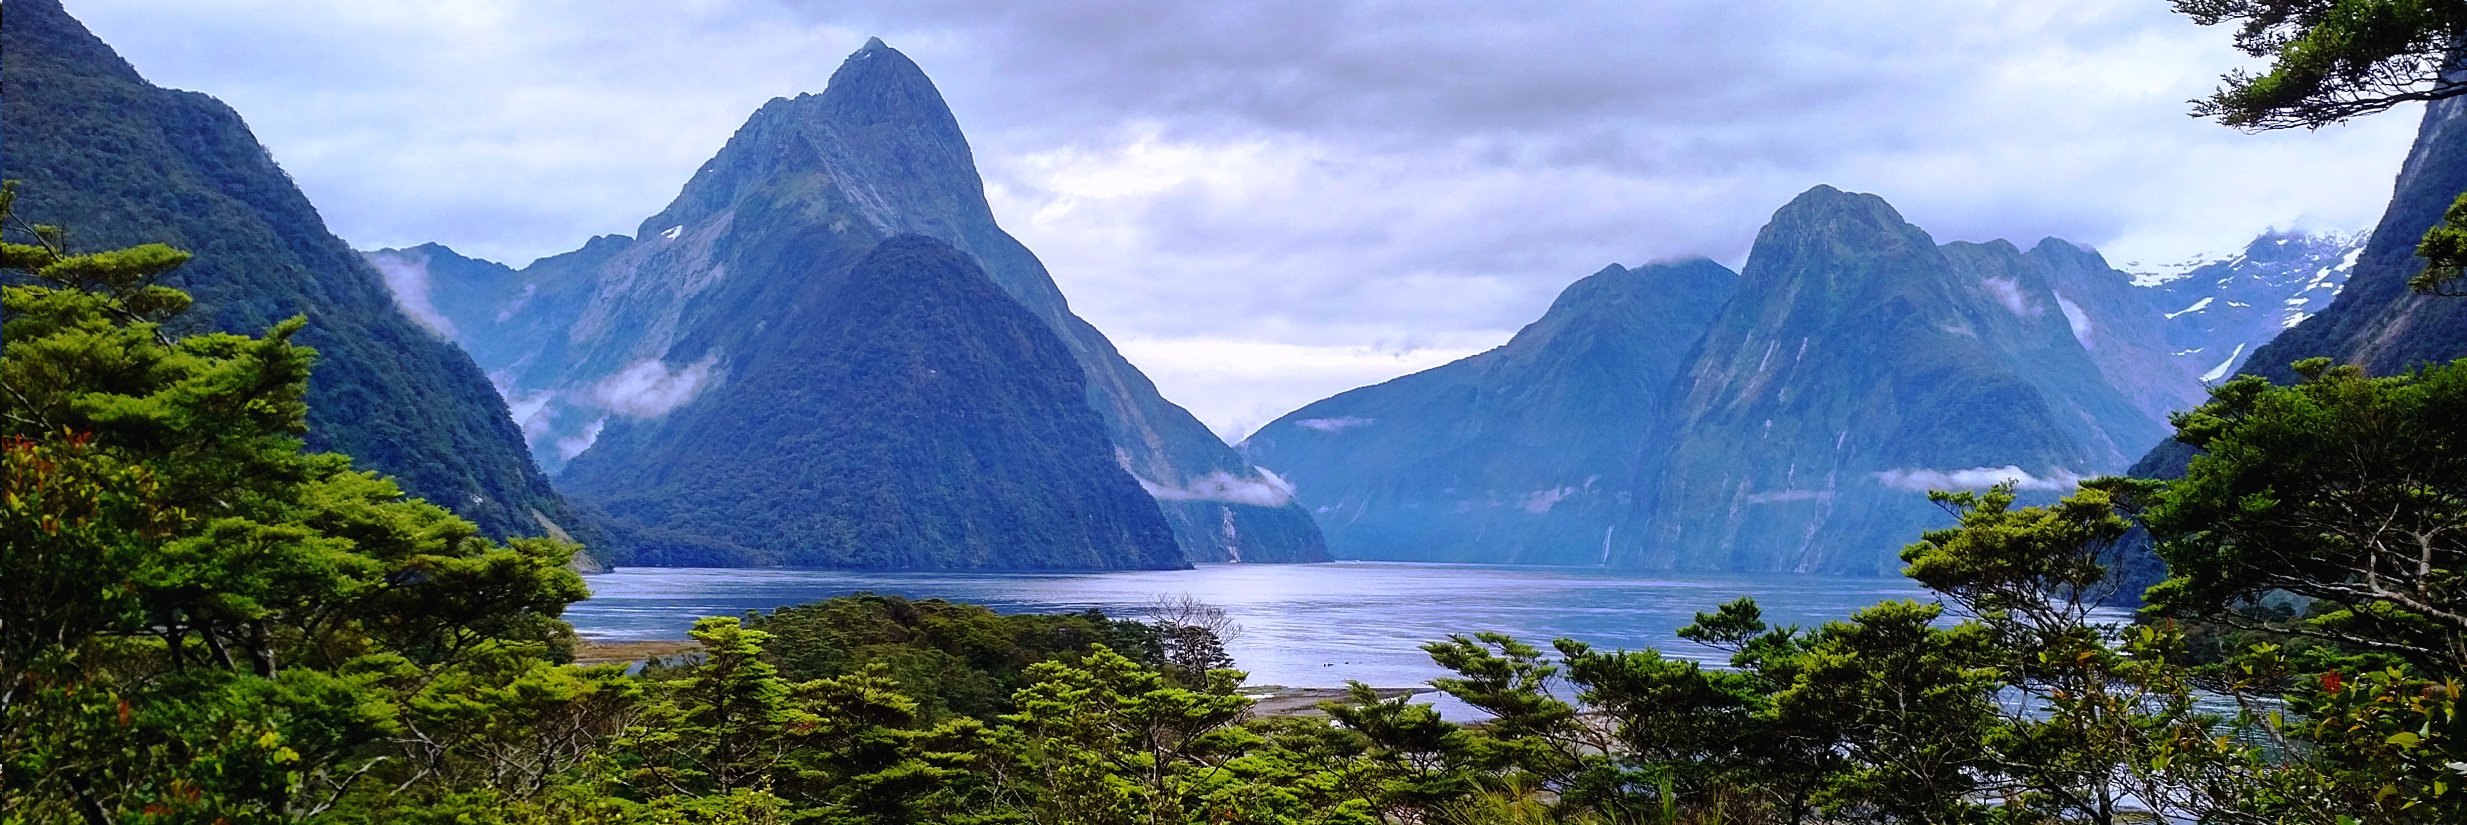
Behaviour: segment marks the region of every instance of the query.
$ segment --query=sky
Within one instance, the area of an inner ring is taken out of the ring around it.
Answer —
[[[659,210],[764,100],[820,90],[841,59],[877,35],[932,76],[970,140],[998,221],[1042,258],[1078,314],[1106,332],[1165,392],[1230,441],[1317,398],[1447,362],[1505,342],[1569,283],[1603,267],[1699,254],[1738,268],[1772,210],[1817,183],[1881,195],[1940,242],[2059,237],[2096,247],[2125,270],[2232,252],[2263,230],[2361,231],[2377,220],[2422,112],[2412,107],[2314,131],[2244,134],[2185,114],[2225,70],[2253,66],[2222,29],[2198,27],[2159,0],[1666,0],[1662,2],[1163,2],[1159,0],[424,0],[65,0],[65,6],[158,85],[204,91],[232,104],[341,237],[366,250],[431,242],[516,266],[634,226]]]

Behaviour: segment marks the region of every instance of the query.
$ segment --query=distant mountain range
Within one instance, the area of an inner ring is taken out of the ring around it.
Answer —
[[[73,249],[93,251],[161,241],[196,256],[167,281],[197,299],[178,332],[213,330],[255,334],[292,315],[306,315],[309,327],[295,339],[319,352],[307,395],[310,449],[349,453],[359,467],[393,476],[408,493],[452,509],[494,536],[568,534],[597,544],[598,530],[560,497],[533,462],[504,404],[470,356],[400,312],[379,272],[326,229],[318,213],[231,108],[205,94],[156,88],[52,0],[11,0],[0,34],[0,63],[9,88],[0,106],[0,175],[25,182],[17,217],[64,227]]]
[[[1332,548],[1345,558],[1543,564],[1597,564],[1645,490],[1642,466],[1660,460],[1645,423],[1667,418],[1665,389],[1685,364],[1685,356],[1735,289],[1739,276],[1712,261],[1699,258],[1627,268],[1614,264],[1569,286],[1541,318],[1498,349],[1309,405],[1264,427],[1241,444],[1246,456],[1295,480],[1305,503],[1313,506]]]
[[[750,545],[738,526],[694,522],[711,512],[687,502],[734,497],[784,508],[812,507],[842,492],[817,475],[787,491],[750,475],[651,485],[682,497],[671,500],[631,484],[667,477],[678,439],[689,436],[715,459],[749,467],[779,462],[854,460],[855,454],[755,437],[713,410],[771,403],[820,431],[837,425],[829,391],[777,397],[764,363],[820,325],[847,322],[830,298],[880,242],[908,233],[938,240],[959,252],[1060,340],[1082,372],[1083,403],[1103,426],[1102,459],[1146,491],[1183,553],[1170,561],[1127,550],[1094,566],[1182,565],[1187,561],[1293,562],[1328,559],[1317,527],[1278,477],[1252,466],[1181,408],[1170,403],[1096,330],[1074,315],[1037,257],[995,224],[964,136],[931,81],[908,57],[874,39],[849,57],[820,94],[770,100],[634,237],[606,236],[517,270],[432,245],[366,253],[415,313],[465,345],[504,394],[537,455],[582,502],[607,509],[621,528],[610,555],[632,561],[759,564],[804,557],[781,536],[770,546]],[[971,566],[1044,568],[1082,557],[1068,544],[1018,547],[1009,559],[967,557]],[[1002,334],[974,326],[989,319],[954,316],[932,320],[959,336]],[[881,460],[933,464],[957,458],[884,455]],[[1033,404],[1012,413],[1038,417],[1057,411]],[[1048,480],[1059,487],[1093,478],[1076,475]]]
[[[1286,474],[1342,558],[1881,573],[1898,569],[1897,549],[1946,517],[1923,493],[2015,479],[2032,499],[2052,498],[2079,478],[2116,472],[2168,433],[2167,414],[2198,404],[2224,368],[2336,294],[2355,261],[2361,238],[2265,233],[2241,254],[2153,273],[2122,273],[2088,248],[2051,237],[2025,251],[2008,242],[1938,244],[1876,197],[1816,187],[1775,213],[1738,276],[1703,259],[1605,270],[1572,285],[1542,318],[1498,350],[1314,403],[1265,426],[1240,445],[1250,460]]]

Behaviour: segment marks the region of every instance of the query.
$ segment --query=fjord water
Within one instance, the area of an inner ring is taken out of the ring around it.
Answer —
[[[1757,598],[1769,623],[1814,626],[1883,600],[1928,597],[1913,581],[1899,577],[1876,578],[1792,573],[1741,574],[1428,563],[1337,562],[1299,565],[1206,564],[1194,570],[1061,573],[876,572],[796,569],[625,568],[586,577],[594,596],[569,608],[566,617],[583,637],[600,640],[681,639],[697,617],[738,615],[859,592],[980,604],[1004,613],[1074,611],[1092,607],[1126,618],[1154,596],[1188,594],[1226,609],[1244,630],[1228,649],[1253,684],[1338,688],[1349,678],[1378,686],[1413,686],[1444,674],[1418,647],[1451,634],[1499,631],[1540,646],[1563,636],[1606,649],[1656,647],[1671,655],[1716,661],[1724,656],[1673,636],[1699,612],[1744,595]]]

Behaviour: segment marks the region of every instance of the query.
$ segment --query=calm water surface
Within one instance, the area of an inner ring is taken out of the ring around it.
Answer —
[[[1418,646],[1449,635],[1498,630],[1539,645],[1564,636],[1605,648],[1659,647],[1669,654],[1716,661],[1725,655],[1679,640],[1672,633],[1699,612],[1744,595],[1757,598],[1769,623],[1813,626],[1885,599],[1927,597],[1907,578],[1858,578],[1804,574],[1708,574],[1553,567],[1341,562],[1303,565],[1201,565],[1197,570],[1058,573],[857,572],[836,570],[631,568],[586,577],[594,596],[569,608],[565,617],[588,639],[682,639],[695,618],[766,610],[865,591],[917,599],[935,598],[985,605],[1001,612],[1056,612],[1095,607],[1125,617],[1158,594],[1188,594],[1225,608],[1245,630],[1228,648],[1254,684],[1338,688],[1349,678],[1380,686],[1413,686],[1444,674]]]

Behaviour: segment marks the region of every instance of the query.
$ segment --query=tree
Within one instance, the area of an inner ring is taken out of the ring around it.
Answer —
[[[2405,102],[2438,100],[2467,94],[2467,77],[2459,76],[2461,36],[2467,36],[2467,4],[2453,0],[2174,0],[2175,9],[2206,26],[2237,20],[2236,46],[2248,55],[2273,61],[2267,71],[2258,75],[2238,70],[2224,76],[2224,87],[2195,105],[2195,116],[2217,118],[2227,125],[2253,130],[2320,126],[2382,111]]]
[[[1076,664],[1048,660],[1029,669],[1036,681],[1014,697],[1020,712],[1004,717],[1018,732],[1011,740],[1016,760],[1025,767],[1016,799],[1035,822],[1108,824],[1180,822],[1203,815],[1212,820],[1235,813],[1216,804],[1237,777],[1228,764],[1258,740],[1235,725],[1254,702],[1234,691],[1242,674],[1224,670],[1213,671],[1208,685],[1196,690],[1173,686],[1160,674],[1100,646]]]
[[[1367,774],[1355,783],[1357,792],[1380,821],[1423,822],[1428,812],[1465,796],[1471,788],[1474,774],[1467,762],[1470,735],[1459,725],[1445,721],[1432,705],[1412,703],[1410,695],[1380,701],[1374,688],[1357,681],[1349,683],[1346,701],[1321,703],[1335,725],[1359,735],[1366,745],[1353,759],[1367,766]]]
[[[0,248],[5,357],[0,357],[0,540],[0,757],[10,778],[0,792],[12,814],[101,824],[145,812],[237,822],[301,820],[332,808],[370,778],[409,768],[400,702],[478,658],[511,651],[534,661],[571,641],[557,613],[587,592],[565,565],[576,547],[523,538],[500,547],[442,508],[405,498],[390,481],[351,469],[348,457],[301,452],[305,389],[315,352],[289,342],[307,320],[285,320],[260,337],[207,333],[173,340],[162,325],[189,307],[187,295],[156,283],[189,257],[162,244],[78,255],[57,227],[33,226]],[[14,183],[0,188],[0,223],[13,220]]]
[[[1150,624],[1157,628],[1163,659],[1169,673],[1189,685],[1203,685],[1210,671],[1231,668],[1235,663],[1224,647],[1241,636],[1243,629],[1223,608],[1186,594],[1155,596],[1140,610]]]
[[[2111,596],[2122,539],[2133,525],[2119,511],[2118,497],[2139,489],[2137,481],[2096,479],[2052,506],[2015,508],[2011,483],[1978,492],[1934,492],[1929,495],[1959,518],[1956,527],[1929,531],[1902,552],[1906,574],[1951,602],[1995,635],[1992,647],[2010,702],[1987,747],[1993,772],[2009,785],[2008,807],[2102,825],[2118,821],[2129,805],[2194,819],[2218,808],[2207,781],[2248,761],[2238,749],[2216,744],[2217,719],[2197,711],[2191,674],[2180,664],[2184,640],[2171,623],[2132,628],[2094,619],[2094,610]]]
[[[2467,360],[2387,378],[2365,378],[2360,369],[2315,358],[2294,365],[2304,383],[2279,388],[2258,377],[2243,376],[2213,391],[2213,401],[2178,417],[2179,439],[2200,448],[2182,481],[2149,492],[2142,513],[2172,574],[2146,596],[2159,609],[2249,627],[2305,635],[2397,656],[2437,677],[2467,674],[2467,506],[2467,364]],[[2276,591],[2318,601],[2328,609],[2310,622],[2269,625],[2238,609]]]
[[[2236,46],[2250,56],[2272,60],[2268,70],[2258,75],[2236,69],[2223,77],[2223,87],[2195,104],[2193,114],[2249,131],[2318,127],[2380,112],[2406,102],[2443,100],[2467,94],[2467,3],[2460,0],[2174,0],[2174,8],[2204,26],[2237,21]],[[2467,193],[2462,193],[2447,215],[2421,241],[2417,252],[2429,265],[2409,282],[2419,292],[2453,296],[2446,286],[2460,278],[2467,260]]]

